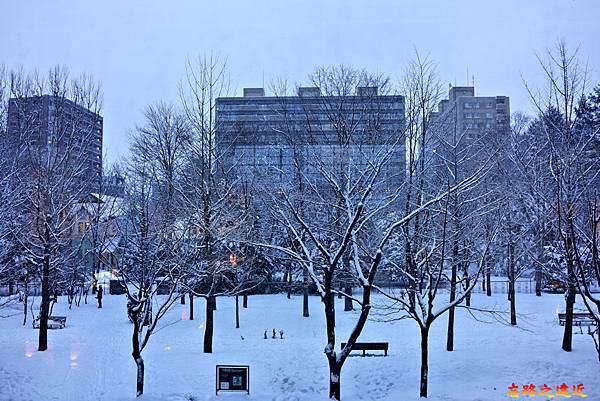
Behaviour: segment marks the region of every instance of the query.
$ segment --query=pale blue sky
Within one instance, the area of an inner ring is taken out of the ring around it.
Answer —
[[[467,71],[475,77],[478,95],[510,95],[512,110],[530,111],[531,107],[521,80],[521,75],[535,83],[538,71],[534,52],[542,53],[559,38],[565,38],[570,45],[580,45],[580,55],[589,62],[591,83],[600,83],[600,1],[596,0],[386,1],[315,0],[277,1],[128,0],[80,1],[55,0],[21,1],[0,0],[0,62],[9,67],[21,65],[27,69],[37,68],[43,71],[55,64],[66,65],[74,75],[87,71],[102,83],[104,93],[105,145],[112,160],[127,152],[127,131],[140,121],[143,106],[161,100],[176,101],[177,85],[183,73],[186,57],[215,50],[228,58],[231,76],[239,95],[244,86],[261,86],[263,80],[278,75],[287,76],[291,82],[301,82],[315,65],[348,63],[400,77],[403,66],[416,48],[436,59],[443,82],[462,84],[466,83]]]

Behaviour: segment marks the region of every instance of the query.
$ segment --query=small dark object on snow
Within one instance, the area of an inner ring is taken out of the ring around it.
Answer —
[[[245,340],[243,336],[239,336],[241,337],[241,340]]]
[[[265,330],[264,335],[264,339],[267,339],[267,330]]]
[[[272,339],[276,339],[276,333],[275,329],[273,329],[272,334]]]
[[[284,334],[283,330],[280,330],[279,332],[281,340],[282,338],[283,340],[283,334]]]

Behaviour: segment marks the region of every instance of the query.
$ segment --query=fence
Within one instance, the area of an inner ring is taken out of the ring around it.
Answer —
[[[529,279],[517,279],[515,283],[515,293],[535,293],[535,278]],[[506,279],[491,279],[491,293],[508,293],[509,281]],[[473,289],[473,292],[478,293],[484,293],[486,292],[484,288],[483,280],[480,280]]]

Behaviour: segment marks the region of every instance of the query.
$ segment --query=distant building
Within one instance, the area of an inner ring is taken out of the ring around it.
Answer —
[[[119,197],[123,197],[125,192],[125,178],[121,174],[117,173],[113,173],[104,176],[103,180],[104,180],[103,184],[102,193],[104,195]]]
[[[93,274],[98,282],[107,286],[109,278],[115,278],[119,268],[118,262],[121,257],[119,244],[120,240],[119,226],[124,224],[123,220],[125,216],[123,198],[107,195],[91,194],[74,205],[71,215],[73,220],[70,236],[71,246],[77,253],[77,263],[86,267],[85,271]]]
[[[9,100],[6,140],[8,151],[13,153],[23,165],[31,164],[32,157],[44,161],[44,156],[51,153],[58,156],[52,160],[58,160],[66,153],[66,149],[70,149],[71,154],[66,162],[60,165],[64,170],[76,171],[69,189],[79,191],[83,195],[99,192],[102,175],[103,120],[100,115],[81,106],[72,101],[65,98],[47,95],[33,97],[13,98]]]
[[[442,123],[452,124],[454,129],[461,133],[466,132],[469,137],[480,137],[489,132],[509,132],[510,128],[510,104],[508,96],[475,96],[475,88],[472,86],[467,86],[461,87],[457,86],[449,88],[449,94],[448,99],[440,101],[437,112],[434,114],[432,119],[434,123]]]
[[[321,178],[314,164],[309,159],[317,157],[331,166],[341,166],[349,161],[358,169],[367,162],[365,155],[374,155],[396,143],[396,151],[387,165],[383,176],[390,182],[389,189],[397,188],[404,179],[405,164],[404,126],[405,122],[404,97],[397,95],[378,95],[378,87],[357,87],[353,96],[323,96],[319,87],[299,87],[296,96],[265,96],[264,88],[244,88],[243,97],[229,97],[216,99],[217,136],[221,147],[226,150],[226,160],[240,171],[253,176],[261,173],[269,179],[264,183],[274,188],[282,188],[294,179],[296,163],[302,164],[303,173],[317,181]],[[347,144],[346,148],[341,150],[340,144]]]

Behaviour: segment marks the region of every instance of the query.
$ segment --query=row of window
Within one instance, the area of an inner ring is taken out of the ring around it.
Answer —
[[[485,115],[482,113],[465,113],[464,116],[465,119],[481,118],[485,118],[489,119],[493,118],[493,114],[490,112],[486,112]]]
[[[484,103],[482,102],[465,102],[464,104],[464,108],[467,109],[473,109],[471,108],[478,109],[482,107],[482,106],[489,109],[492,108],[493,108],[493,102],[489,101]]]
[[[464,126],[468,129],[479,129],[484,128],[489,129],[493,128],[493,124],[490,122],[483,123],[479,123],[467,122]]]

